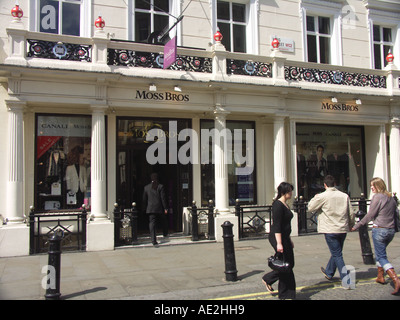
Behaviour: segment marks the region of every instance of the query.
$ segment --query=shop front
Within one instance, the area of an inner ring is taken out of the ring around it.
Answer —
[[[365,167],[364,128],[361,126],[344,126],[338,125],[316,124],[298,123],[296,126],[296,142],[297,184],[298,196],[302,196],[306,201],[310,200],[313,196],[325,190],[323,182],[324,178],[328,175],[332,175],[335,179],[337,188],[346,193],[351,197],[360,197],[361,193],[365,193],[366,188],[365,181]]]
[[[160,181],[164,185],[168,206],[168,224],[170,232],[182,232],[182,208],[192,205],[192,163],[182,163],[176,159],[176,152],[186,143],[177,139],[180,131],[191,127],[191,119],[183,119],[152,118],[130,117],[117,117],[116,170],[116,201],[121,208],[129,208],[134,201],[139,212],[138,227],[140,234],[148,234],[148,221],[142,202],[144,186],[150,182],[151,173],[157,173]],[[151,159],[153,154],[149,148],[155,142],[150,140],[150,135],[155,132],[158,146],[165,146],[165,150],[161,148],[155,152],[157,159]]]

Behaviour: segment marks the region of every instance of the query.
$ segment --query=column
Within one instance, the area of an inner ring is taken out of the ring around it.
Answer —
[[[398,198],[400,195],[400,168],[399,163],[400,165],[400,116],[396,116],[391,118],[390,142],[390,161],[391,181],[391,185],[390,192],[396,192]]]
[[[7,189],[7,197],[6,216],[8,220],[8,224],[14,224],[23,223],[24,198],[23,197],[23,164],[24,160],[23,149],[23,113],[25,106],[25,102],[13,101],[7,101],[8,113],[8,133],[7,160],[8,166]]]
[[[226,214],[230,212],[229,209],[228,181],[228,170],[226,160],[227,158],[226,153],[228,152],[227,147],[227,140],[228,136],[226,134],[226,116],[230,113],[223,108],[224,107],[217,106],[214,111],[215,119],[215,134],[214,145],[215,167],[215,206],[219,214]]]
[[[285,130],[285,117],[279,117],[274,120],[274,183],[275,191],[280,183],[287,180],[286,163],[287,163],[286,156]]]
[[[106,208],[106,155],[105,150],[106,146],[105,127],[105,111],[108,106],[92,106],[92,130],[91,153],[91,213],[95,220],[107,219]]]
[[[233,224],[233,228],[234,240],[239,240],[239,223],[238,218],[230,211],[229,206],[228,171],[228,164],[227,160],[230,160],[231,153],[228,147],[232,147],[230,137],[230,132],[226,127],[226,117],[230,112],[221,107],[223,103],[218,102],[214,111],[215,119],[214,142],[214,155],[215,159],[214,163],[215,169],[214,173],[215,179],[215,207],[217,214],[215,218],[215,236],[217,242],[223,242],[223,233],[222,224],[228,221]],[[217,100],[224,100],[225,96],[216,96]]]

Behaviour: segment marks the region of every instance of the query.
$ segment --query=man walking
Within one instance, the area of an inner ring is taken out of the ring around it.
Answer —
[[[154,246],[158,245],[156,234],[156,223],[157,219],[161,219],[163,227],[163,234],[165,238],[168,237],[168,227],[167,220],[168,208],[165,193],[164,186],[159,183],[157,173],[151,173],[151,180],[152,182],[145,186],[143,196],[143,207],[146,213],[149,217],[149,225],[151,241]]]
[[[351,208],[350,199],[348,195],[340,191],[335,188],[335,181],[333,176],[327,175],[324,180],[325,191],[317,195],[311,199],[308,205],[308,212],[320,211],[318,218],[318,232],[324,234],[329,249],[331,254],[331,257],[325,269],[321,267],[322,272],[328,280],[332,280],[337,267],[341,278],[343,288],[348,289],[354,288],[355,284],[349,282],[348,272],[345,266],[342,253],[344,242],[348,232],[350,231],[354,224],[354,213]]]

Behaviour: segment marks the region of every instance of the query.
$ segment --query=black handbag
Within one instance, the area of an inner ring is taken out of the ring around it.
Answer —
[[[289,262],[285,262],[285,261],[282,254],[275,253],[275,255],[268,258],[268,265],[272,270],[284,273],[290,272],[291,268]]]

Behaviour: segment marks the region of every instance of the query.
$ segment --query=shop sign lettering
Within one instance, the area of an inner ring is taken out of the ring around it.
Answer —
[[[137,99],[144,100],[166,101],[183,102],[188,102],[190,98],[189,99],[189,94],[179,94],[168,92],[148,92],[144,90],[142,91],[138,90],[137,89],[135,98]]]
[[[325,104],[323,101],[321,109],[324,110],[340,111],[347,112],[358,112],[359,110],[358,106],[356,105],[344,104],[336,103],[338,104],[332,103],[330,103],[326,102]]]

